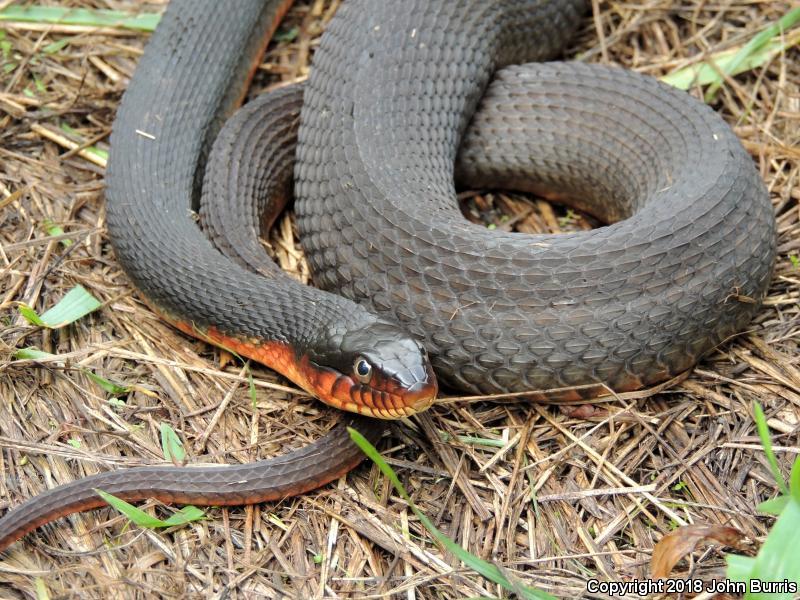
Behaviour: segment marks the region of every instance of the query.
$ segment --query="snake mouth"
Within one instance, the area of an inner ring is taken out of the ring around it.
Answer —
[[[425,377],[409,385],[393,378],[389,379],[373,381],[368,385],[355,383],[350,389],[350,397],[354,404],[358,407],[356,411],[363,415],[381,418],[392,419],[404,417],[426,410],[432,405],[436,398],[438,391],[438,385],[432,370],[429,366]]]
[[[315,395],[327,403],[340,409],[371,417],[385,419],[396,419],[409,416],[425,410],[431,406],[435,400],[438,392],[438,384],[431,366],[426,364],[424,374],[420,374],[410,383],[407,377],[400,378],[392,376],[376,376],[367,384],[357,382],[348,376],[329,371],[327,373],[317,372]]]

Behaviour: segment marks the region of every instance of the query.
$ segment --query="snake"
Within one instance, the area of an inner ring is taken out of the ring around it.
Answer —
[[[749,323],[767,292],[776,250],[776,226],[769,195],[754,164],[730,127],[707,105],[650,77],[611,66],[553,61],[582,22],[584,0],[345,0],[326,28],[305,84],[263,94],[229,119],[244,97],[254,70],[291,0],[172,0],[147,46],[123,98],[112,131],[106,194],[109,237],[119,262],[150,308],[181,331],[266,364],[326,403],[349,412],[327,435],[299,450],[252,464],[211,467],[150,466],[100,473],[50,489],[9,510],[0,520],[0,550],[51,519],[106,504],[94,491],[99,488],[125,499],[215,505],[251,504],[303,493],[343,475],[362,460],[344,427],[353,425],[374,442],[383,434],[382,421],[423,411],[435,401],[439,385],[472,393],[528,392],[531,400],[572,401],[649,386],[679,374]],[[596,216],[605,226],[575,233],[526,235],[495,230],[467,221],[457,205],[458,188],[535,192]],[[293,195],[300,242],[311,266],[315,288],[281,273],[257,239]]]

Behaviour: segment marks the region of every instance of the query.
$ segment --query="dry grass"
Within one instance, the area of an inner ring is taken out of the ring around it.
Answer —
[[[677,523],[725,523],[738,527],[755,541],[763,540],[771,521],[757,515],[755,505],[777,493],[756,437],[751,411],[753,400],[765,406],[784,471],[798,452],[800,392],[800,269],[788,257],[800,254],[800,58],[795,48],[761,68],[727,83],[716,107],[744,141],[768,185],[779,223],[779,255],[769,297],[751,328],[701,363],[688,378],[659,393],[641,394],[582,408],[448,400],[411,422],[398,423],[381,447],[420,507],[451,537],[480,557],[493,559],[514,575],[563,597],[583,597],[586,579],[644,578],[653,544]],[[40,130],[69,125],[83,140],[105,146],[117,103],[148,36],[126,32],[2,26],[16,69],[0,82],[0,505],[9,508],[47,488],[101,470],[160,460],[158,424],[168,421],[182,436],[195,461],[249,461],[278,452],[287,443],[302,444],[333,422],[332,415],[267,369],[254,368],[259,400],[253,410],[241,366],[220,366],[219,351],[171,330],[144,307],[116,262],[106,238],[102,168],[44,138]],[[374,466],[364,465],[336,485],[279,503],[246,508],[208,510],[209,520],[165,533],[140,531],[108,509],[63,519],[14,545],[0,564],[0,598],[36,598],[37,578],[53,598],[343,597],[449,598],[504,595],[438,549]],[[762,0],[600,2],[572,49],[591,62],[615,62],[655,76],[743,42],[785,12],[792,3]],[[295,40],[272,45],[256,86],[304,77],[319,34],[338,3],[310,0],[294,6],[283,29],[300,28]],[[50,332],[29,326],[17,315],[16,301],[46,309],[78,283],[106,303],[100,311],[65,329]],[[471,198],[476,212],[498,209],[519,217],[518,227],[555,229],[575,223],[552,215],[548,205],[521,206],[514,197]],[[77,367],[88,367],[104,377],[139,386],[119,409]],[[29,345],[68,356],[64,366],[12,361],[13,350]],[[714,549],[682,569],[700,577],[721,576],[725,565]],[[277,245],[284,262],[298,269],[290,225],[283,224]],[[63,3],[128,10],[161,8],[128,0]],[[61,226],[75,243],[67,246],[43,229],[47,219]],[[66,36],[70,43],[51,55],[42,48]],[[491,446],[462,436],[495,441]]]

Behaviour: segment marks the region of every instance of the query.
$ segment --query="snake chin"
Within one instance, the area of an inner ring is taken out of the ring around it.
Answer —
[[[329,404],[341,409],[377,418],[394,419],[410,415],[427,409],[435,400],[438,390],[438,384],[426,351],[419,343],[395,325],[384,321],[378,320],[347,331],[331,331],[326,344],[315,344],[302,361],[306,375],[316,395]]]

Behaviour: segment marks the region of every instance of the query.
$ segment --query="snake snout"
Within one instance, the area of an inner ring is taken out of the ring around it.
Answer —
[[[422,356],[425,360],[412,369],[401,375],[396,374],[394,378],[398,385],[395,392],[403,404],[402,412],[405,416],[425,410],[431,406],[435,400],[438,392],[438,384],[431,365],[426,356]]]
[[[411,408],[413,413],[425,411],[432,405],[436,398],[438,391],[438,387],[434,379],[434,383],[420,383],[416,384],[411,388],[407,389],[404,398],[407,402],[407,405]]]

